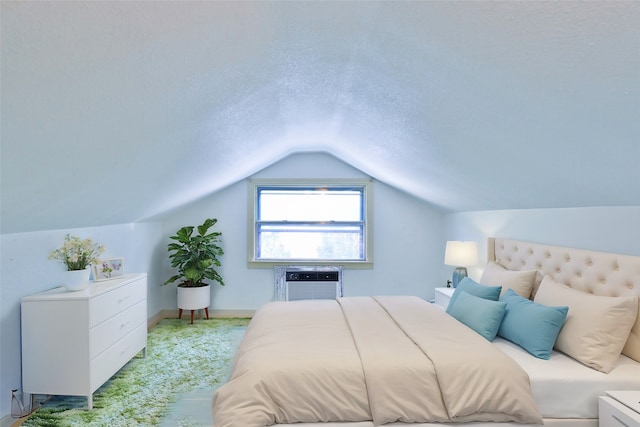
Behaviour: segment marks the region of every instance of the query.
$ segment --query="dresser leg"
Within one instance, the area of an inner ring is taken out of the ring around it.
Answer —
[[[191,310],[190,318],[191,324],[193,324],[194,316],[194,310]]]
[[[179,315],[178,319],[181,319],[182,313],[183,311],[180,307],[179,310]]]
[[[87,402],[88,410],[92,410],[93,408],[93,403],[92,394],[88,394],[90,395],[87,395]]]
[[[208,307],[207,307],[205,308],[204,308],[206,315],[206,319],[209,320],[209,316]]]

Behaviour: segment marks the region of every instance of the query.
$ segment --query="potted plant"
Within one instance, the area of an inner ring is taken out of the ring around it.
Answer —
[[[206,280],[217,282],[224,287],[224,281],[216,269],[221,263],[218,257],[224,254],[223,249],[217,244],[221,242],[221,232],[209,230],[217,223],[217,219],[208,218],[201,225],[197,226],[197,234],[194,234],[194,226],[186,226],[179,229],[176,234],[169,238],[175,241],[168,244],[168,249],[172,267],[178,269],[178,274],[174,275],[162,284],[166,285],[181,280],[177,287],[178,297],[179,319],[183,309],[191,310],[191,323],[193,323],[194,310],[205,309],[207,319],[209,318],[208,309],[211,300],[210,291],[210,284]]]
[[[63,246],[50,252],[48,259],[54,259],[63,263],[66,267],[65,286],[68,290],[73,291],[80,290],[86,287],[89,283],[89,277],[90,273],[89,269],[90,265],[99,262],[98,256],[103,253],[105,249],[103,245],[96,244],[90,239],[86,239],[82,240],[78,237],[66,234],[64,239]]]

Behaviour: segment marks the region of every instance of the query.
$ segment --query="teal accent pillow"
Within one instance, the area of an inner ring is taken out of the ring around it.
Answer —
[[[508,289],[499,300],[507,304],[504,318],[498,332],[498,335],[520,346],[534,356],[543,359],[548,360],[559,333],[567,317],[568,307],[564,306],[552,307],[533,302],[521,296],[511,289]]]
[[[447,312],[461,322],[472,329],[485,338],[490,341],[494,340],[499,329],[504,315],[507,304],[504,302],[485,299],[471,294],[464,291],[456,291],[457,297],[455,301],[451,301],[447,309]]]
[[[452,296],[448,307],[451,307],[455,302],[459,293],[463,291],[478,297],[494,301],[498,301],[503,286],[489,286],[478,283],[467,277],[465,277],[460,282],[456,288]]]

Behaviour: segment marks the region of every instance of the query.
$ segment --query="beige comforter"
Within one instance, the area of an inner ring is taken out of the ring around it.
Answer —
[[[257,311],[239,348],[230,380],[215,393],[213,401],[214,427],[254,427],[300,422],[361,421],[372,420],[376,426],[391,422],[452,422],[487,421],[541,424],[542,420],[530,392],[529,378],[515,362],[473,331],[427,302],[415,297],[388,296],[384,297],[353,297],[330,301],[272,302]]]

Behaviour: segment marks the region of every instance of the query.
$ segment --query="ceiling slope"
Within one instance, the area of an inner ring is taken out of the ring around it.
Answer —
[[[165,212],[237,182],[293,152],[326,151],[374,177],[429,202],[444,212],[494,209],[640,205],[640,1],[549,2],[440,1],[416,2],[133,2],[1,2],[1,233],[134,222]]]

